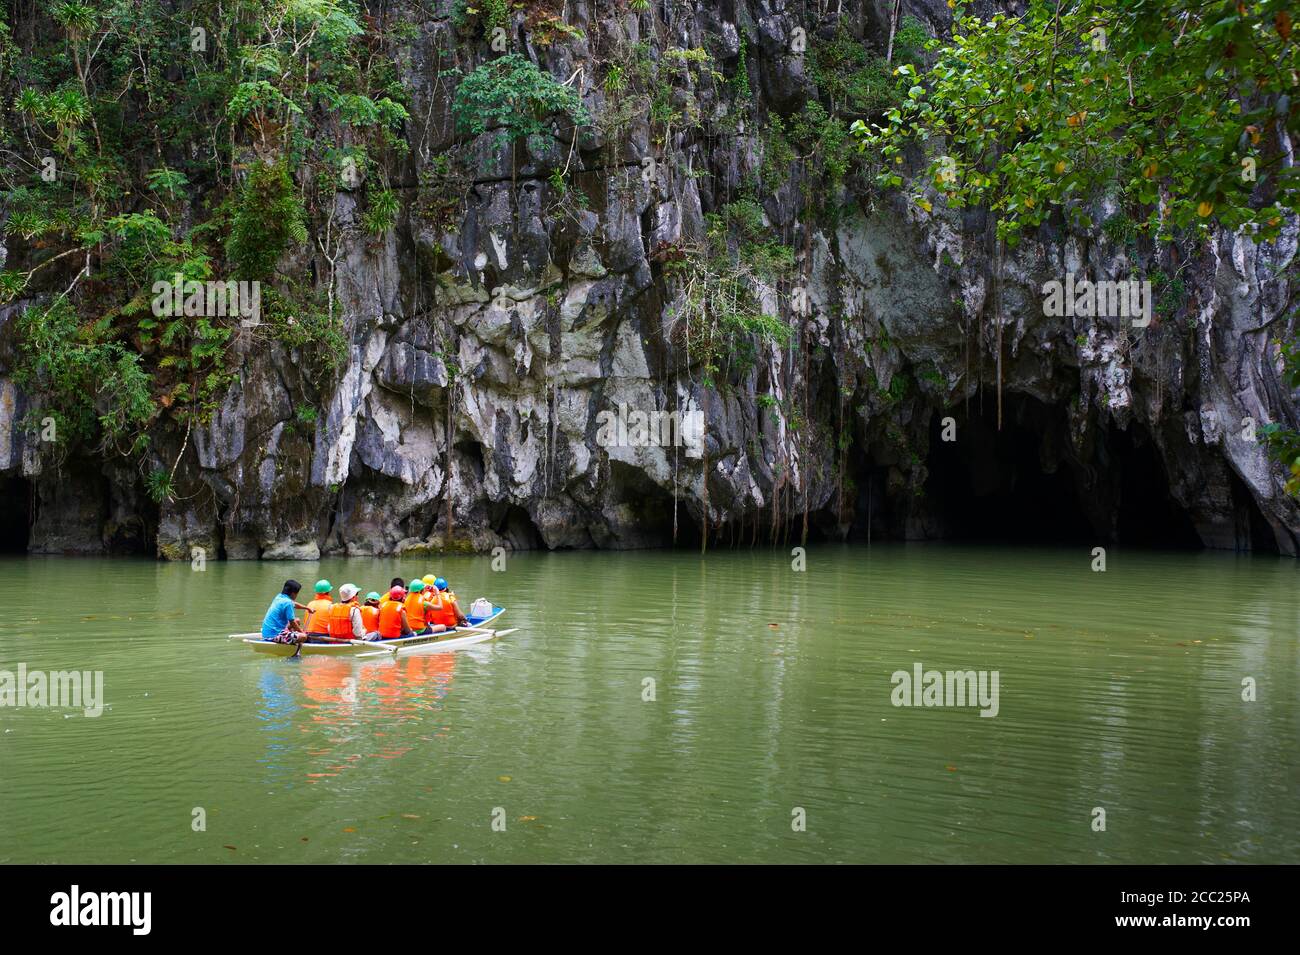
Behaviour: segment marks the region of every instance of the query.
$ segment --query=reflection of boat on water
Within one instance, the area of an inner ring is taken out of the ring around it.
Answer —
[[[302,654],[335,656],[390,655],[394,652],[415,648],[440,652],[459,649],[492,639],[497,633],[486,626],[505,612],[505,608],[493,606],[492,613],[482,616],[467,615],[470,627],[462,627],[436,633],[364,643],[359,641],[344,643],[307,643],[302,646]],[[294,645],[262,640],[259,634],[231,634],[243,638],[241,642],[259,653],[280,656],[292,656],[295,649]]]
[[[429,653],[424,655],[367,661],[328,657],[313,659],[294,669],[295,680],[286,683],[282,667],[262,668],[265,709],[285,718],[275,723],[262,761],[269,771],[268,782],[276,783],[298,775],[306,761],[306,781],[311,784],[338,777],[365,765],[370,759],[397,760],[409,754],[430,733],[444,736],[448,729],[439,721],[431,729],[422,725],[450,693],[458,658],[457,653]],[[297,732],[290,736],[291,714],[302,711],[308,721],[296,723]]]
[[[399,719],[403,712],[416,712],[444,696],[449,688],[456,664],[455,653],[431,653],[417,656],[403,656],[393,665],[367,666],[357,667],[352,660],[325,658],[301,669],[301,684],[309,706],[319,711],[316,718],[329,723],[340,717],[348,718],[354,705],[363,704],[368,710],[376,706],[379,715]]]

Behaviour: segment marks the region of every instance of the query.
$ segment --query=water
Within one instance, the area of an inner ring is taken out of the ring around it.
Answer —
[[[103,670],[106,704],[98,719],[59,709],[0,709],[0,862],[402,862],[423,861],[1300,862],[1300,565],[1286,558],[1110,552],[1107,573],[1091,573],[1088,552],[902,545],[810,549],[804,574],[780,551],[515,554],[498,574],[487,557],[401,563],[407,577],[433,570],[451,578],[463,602],[484,594],[509,608],[497,624],[519,632],[461,652],[369,661],[315,657],[293,662],[254,654],[225,635],[254,629],[285,576],[380,589],[399,568],[393,560],[326,560],[314,564],[210,563],[205,571],[148,561],[17,558],[0,562],[0,668]],[[924,668],[999,671],[998,716],[983,719],[974,708],[901,708],[890,705],[892,672]],[[1244,677],[1257,681],[1257,701],[1242,701]],[[1105,832],[1092,831],[1094,807],[1106,809]],[[802,808],[807,831],[791,827]]]

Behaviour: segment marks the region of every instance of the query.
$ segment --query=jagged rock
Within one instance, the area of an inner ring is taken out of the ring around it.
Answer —
[[[390,180],[408,188],[448,152],[472,178],[455,222],[445,229],[410,214],[379,240],[361,228],[362,190],[342,190],[333,207],[331,267],[315,248],[304,250],[299,274],[336,275],[334,303],[347,339],[339,373],[322,387],[306,373],[312,346],[293,352],[253,329],[233,344],[234,381],[207,421],[189,434],[165,415],[151,437],[166,468],[185,447],[176,479],[194,491],[152,506],[132,468],[108,468],[85,448],[52,470],[18,426],[31,405],[12,381],[12,306],[0,310],[0,475],[33,481],[36,504],[29,549],[39,553],[95,553],[148,547],[167,559],[190,560],[194,546],[229,558],[311,560],[323,554],[414,556],[446,550],[652,546],[709,532],[764,542],[808,522],[825,533],[933,538],[952,531],[953,516],[930,490],[950,478],[968,494],[1015,493],[1014,474],[993,450],[997,409],[1029,438],[1025,458],[1069,488],[1099,541],[1120,537],[1136,483],[1158,485],[1208,546],[1297,550],[1300,511],[1252,426],[1300,418],[1265,330],[1286,308],[1286,271],[1295,269],[1300,222],[1267,247],[1220,233],[1185,267],[1181,312],[1140,329],[1109,319],[1046,316],[1042,284],[1068,272],[1115,279],[1155,265],[1099,230],[1079,235],[1050,224],[998,255],[985,213],[872,192],[865,182],[847,182],[833,204],[845,210],[834,227],[804,220],[806,182],[796,173],[761,197],[765,231],[791,245],[808,306],[793,344],[735,358],[734,381],[709,388],[685,345],[689,322],[672,268],[703,242],[706,218],[743,193],[763,163],[761,116],[798,111],[813,87],[807,58],[793,50],[794,13],[764,0],[729,5],[677,4],[662,38],[631,11],[608,15],[581,1],[568,9],[588,39],[526,49],[557,77],[582,91],[593,125],[512,144],[501,130],[458,137],[439,51],[465,41],[440,14],[421,23],[402,77],[410,92],[409,153]],[[710,117],[750,116],[732,137],[653,127],[642,114],[610,122],[619,100],[604,89],[591,50],[646,46],[662,62],[662,45],[710,48],[730,80],[744,37],[755,104],[731,104],[711,83],[674,91],[673,108]],[[706,429],[699,444],[610,446],[600,440],[599,414],[619,408],[702,417]],[[890,0],[845,5],[841,17],[853,34],[883,41],[896,5]],[[979,433],[956,479],[946,473],[937,422],[951,416],[960,434]],[[951,16],[942,0],[905,0],[900,10],[937,28]],[[789,287],[763,290],[764,312],[788,315]],[[549,177],[567,169],[563,196]],[[1115,212],[1099,199],[1098,222]]]

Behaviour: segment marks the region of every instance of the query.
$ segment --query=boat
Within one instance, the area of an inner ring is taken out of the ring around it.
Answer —
[[[505,612],[505,608],[493,605],[492,613],[484,616],[466,615],[470,625],[434,633],[387,640],[345,643],[306,643],[302,645],[302,655],[351,656],[388,656],[403,649],[417,647],[440,651],[458,649],[486,641],[496,636],[496,632],[486,626]],[[257,653],[286,657],[294,654],[295,645],[262,640],[260,633],[230,634],[230,638],[238,638]]]

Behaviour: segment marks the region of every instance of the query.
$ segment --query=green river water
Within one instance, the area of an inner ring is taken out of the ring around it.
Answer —
[[[323,560],[318,563],[209,563],[205,570],[153,561],[14,558],[0,561],[0,669],[103,671],[104,711],[96,719],[70,709],[0,708],[0,860],[8,862],[965,862],[1300,862],[1300,564],[1282,557],[1111,552],[1106,573],[1091,572],[1089,551],[918,545],[810,548],[803,573],[784,551],[517,554],[495,573],[487,556],[427,561]],[[509,608],[497,625],[519,631],[464,651],[379,660],[266,658],[226,638],[255,628],[285,576],[379,589],[399,570],[409,577],[433,570],[450,578],[464,605],[481,594]],[[986,719],[974,708],[892,706],[892,672],[924,669],[998,671],[998,714]],[[1242,701],[1244,678],[1255,680],[1257,700]],[[1105,831],[1093,831],[1096,807],[1106,810]]]

